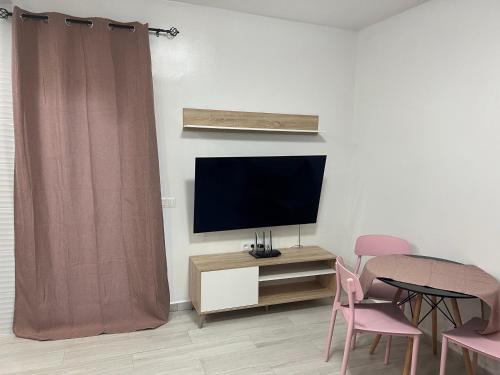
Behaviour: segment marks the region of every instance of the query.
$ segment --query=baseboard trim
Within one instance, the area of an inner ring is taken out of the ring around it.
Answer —
[[[181,301],[177,302],[174,302],[170,304],[170,311],[173,312],[177,311],[190,310],[192,309],[192,305],[191,301]]]

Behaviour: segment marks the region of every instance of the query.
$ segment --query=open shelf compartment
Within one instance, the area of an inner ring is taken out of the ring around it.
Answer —
[[[318,299],[332,297],[335,293],[333,288],[317,279],[298,282],[292,282],[284,284],[279,284],[261,285],[259,288],[259,299],[258,303],[263,306],[270,305],[293,302]]]
[[[263,266],[259,267],[259,295],[258,304],[263,306],[285,303],[334,297],[335,293],[335,278],[334,261],[327,260]]]
[[[300,278],[312,276],[335,274],[335,271],[330,263],[331,262],[308,262],[306,263],[301,263],[289,264],[266,266],[260,267],[259,274],[259,282]]]

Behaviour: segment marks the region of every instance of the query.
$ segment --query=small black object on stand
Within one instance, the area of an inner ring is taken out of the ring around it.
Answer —
[[[270,244],[266,247],[265,231],[263,234],[262,239],[263,239],[262,243],[258,243],[258,235],[255,231],[255,241],[254,248],[248,253],[255,258],[268,258],[280,256],[281,252],[277,249],[273,249],[272,244],[272,232],[270,229]]]

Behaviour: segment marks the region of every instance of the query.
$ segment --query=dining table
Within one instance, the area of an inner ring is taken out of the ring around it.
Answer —
[[[433,324],[433,349],[437,354],[437,333],[435,329],[437,325],[437,312],[441,313],[454,327],[460,327],[463,323],[459,306],[458,300],[480,298],[481,304],[486,303],[490,308],[490,317],[488,326],[483,333],[491,333],[500,330],[500,285],[496,279],[478,267],[436,257],[417,255],[387,255],[375,257],[367,261],[360,277],[361,286],[365,292],[369,289],[373,281],[377,279],[396,288],[396,292],[392,302],[398,305],[409,305],[411,313],[412,324],[417,327],[432,313]],[[409,339],[403,370],[403,375],[408,375],[410,371],[413,340]],[[462,348],[466,375],[473,375],[473,368],[468,349]],[[374,350],[381,336],[377,335],[369,352]],[[429,309],[423,314],[423,302]]]

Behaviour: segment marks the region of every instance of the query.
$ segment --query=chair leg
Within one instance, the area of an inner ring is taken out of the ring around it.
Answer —
[[[350,349],[353,336],[353,330],[350,326],[347,333],[342,363],[341,372],[340,370],[340,375],[344,375],[346,374],[349,357],[350,353]]]
[[[474,351],[473,354],[473,373],[476,374],[477,374],[478,362],[478,353]]]
[[[336,319],[337,311],[335,308],[332,311],[329,327],[326,341],[325,346],[325,350],[324,354],[325,356],[325,361],[328,362],[330,354],[331,344],[334,328]]]
[[[412,359],[410,375],[416,375],[417,366],[418,352],[419,348],[420,336],[419,335],[415,335],[413,341],[412,355]]]
[[[352,341],[352,344],[351,349],[354,350],[356,346],[357,334],[358,333],[354,333]]]
[[[441,359],[440,362],[440,371],[439,375],[445,375],[446,371],[446,365],[448,349],[448,341],[447,337],[443,336],[442,339]]]
[[[411,364],[413,349],[413,339],[414,338],[410,337],[405,355],[403,375],[409,375],[411,371]],[[412,324],[417,328],[419,322],[422,302],[423,299],[422,294],[418,294],[416,298],[415,305],[413,312]]]
[[[456,299],[451,299],[451,302],[453,310],[453,317],[457,327],[461,327],[463,325],[459,307]],[[462,347],[462,352],[464,360],[465,369],[465,373],[468,375],[473,375],[472,364],[469,353],[468,349],[464,347]]]
[[[438,344],[437,321],[438,315],[437,317],[438,311],[435,307],[432,311],[432,340],[433,354],[436,355],[438,350]],[[433,303],[433,304],[437,304],[437,297],[432,295],[431,299]]]
[[[374,338],[370,347],[369,352],[371,354],[373,354],[375,351],[382,336],[381,334],[377,334]]]
[[[384,364],[387,365],[389,361],[390,352],[391,350],[392,336],[389,335],[387,338],[386,348],[385,355]]]

